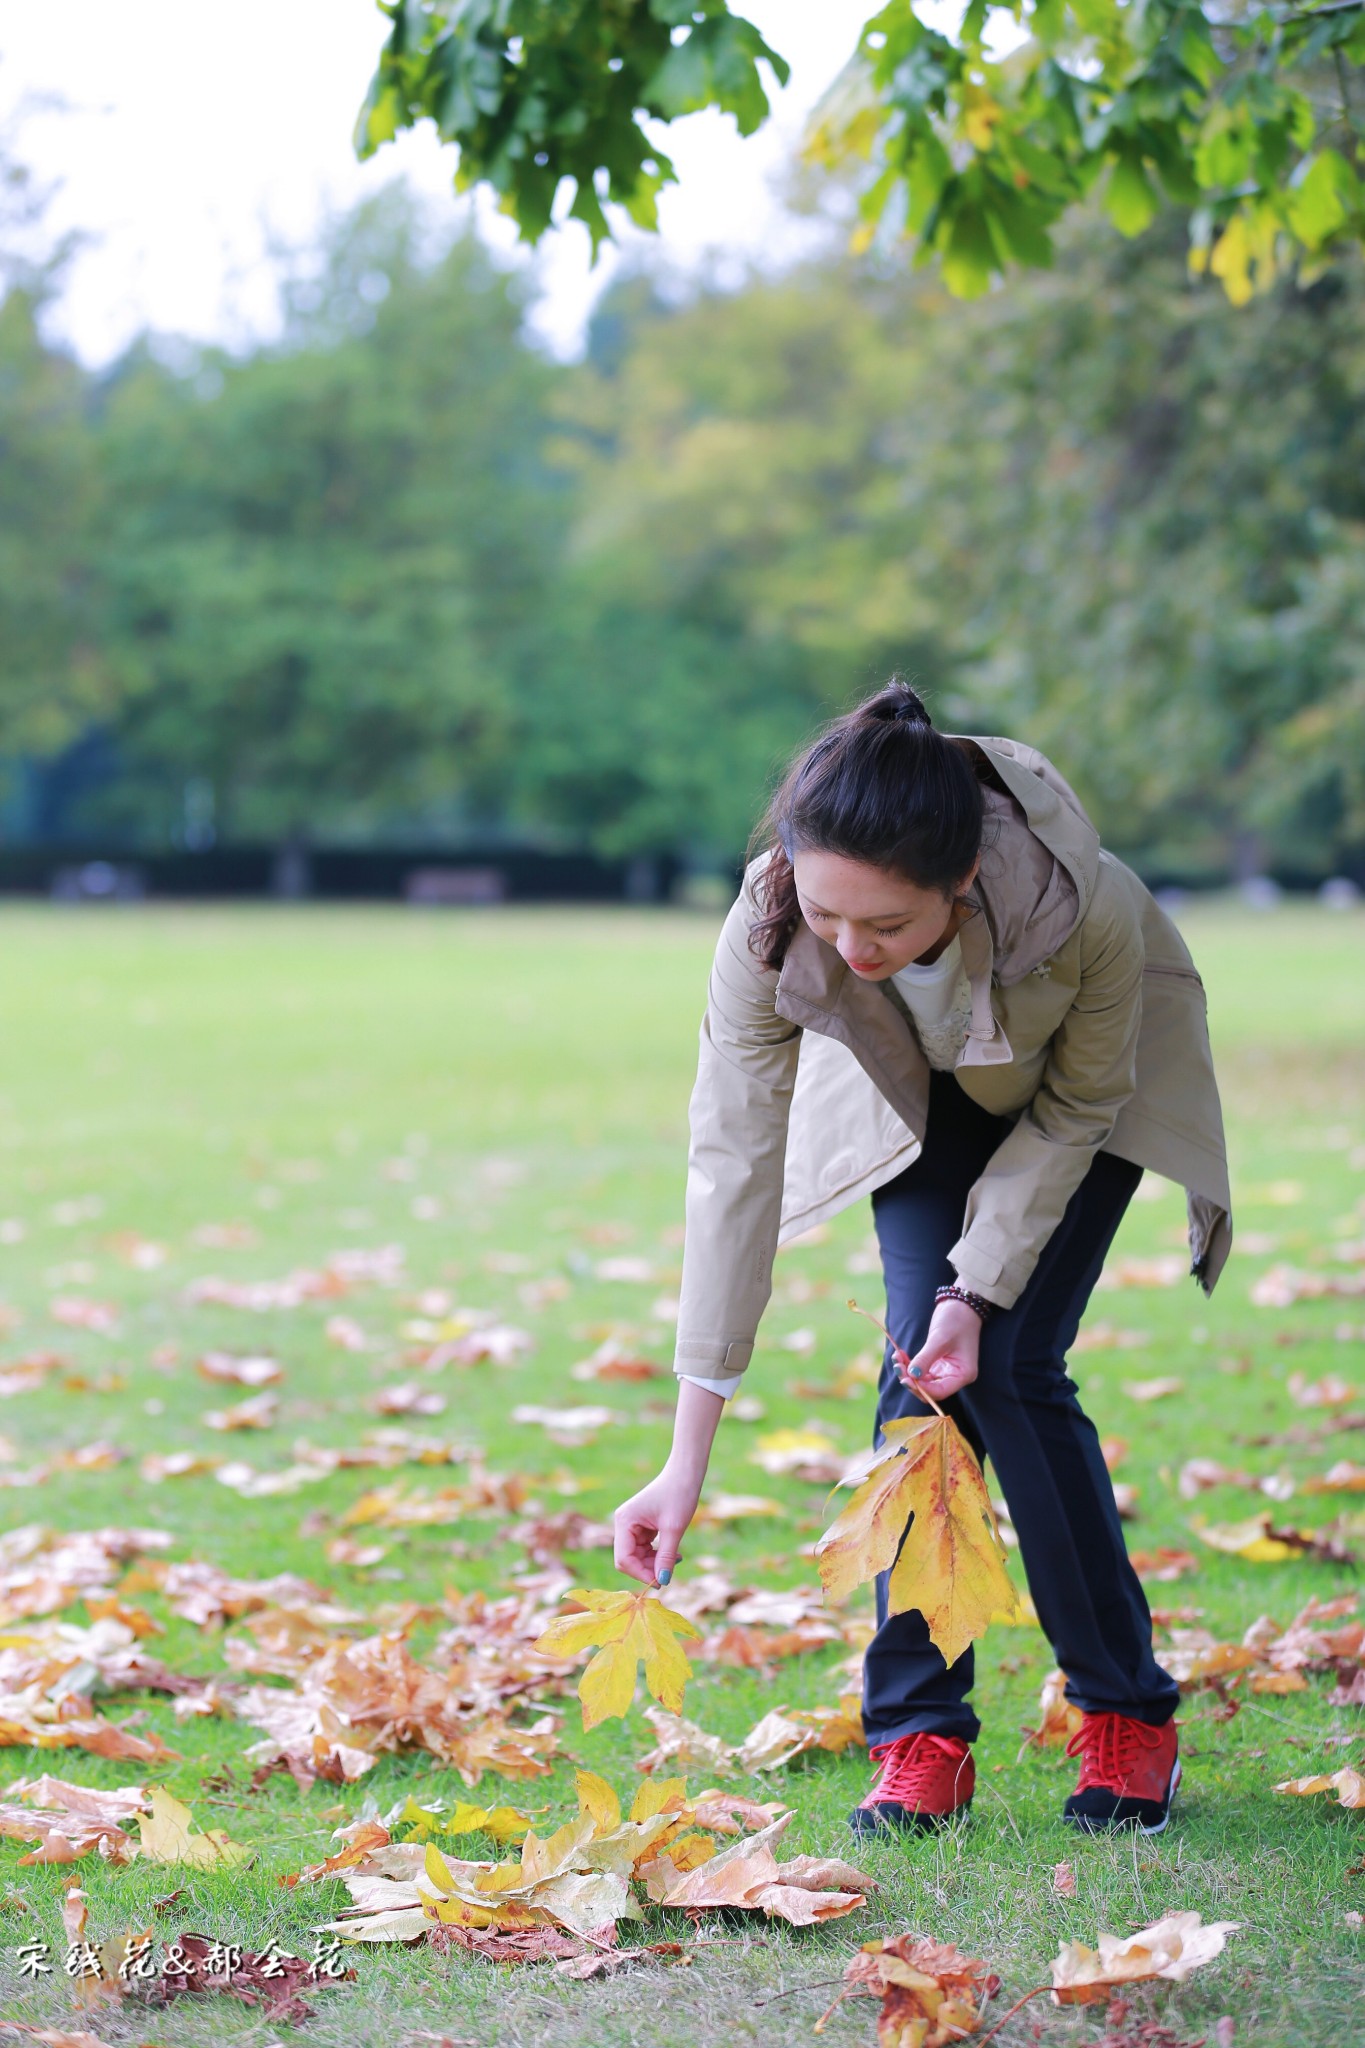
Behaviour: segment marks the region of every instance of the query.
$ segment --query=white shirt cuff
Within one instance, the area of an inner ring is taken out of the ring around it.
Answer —
[[[684,1372],[678,1377],[728,1401],[736,1393],[739,1383],[738,1379],[715,1380]]]

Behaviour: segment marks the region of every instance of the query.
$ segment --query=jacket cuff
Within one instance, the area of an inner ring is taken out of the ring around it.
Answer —
[[[694,1377],[715,1383],[730,1381],[736,1387],[752,1356],[753,1341],[713,1341],[684,1339],[677,1342],[673,1371],[679,1378]],[[721,1391],[717,1383],[715,1391]]]
[[[947,1254],[960,1284],[1003,1310],[1014,1306],[1027,1283],[1035,1261],[1026,1254],[1017,1254],[1011,1259],[1002,1258],[973,1240],[973,1233],[969,1232]]]

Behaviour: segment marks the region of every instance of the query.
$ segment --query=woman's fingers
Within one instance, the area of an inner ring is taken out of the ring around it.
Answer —
[[[654,1584],[656,1562],[655,1547],[656,1529],[653,1523],[644,1519],[626,1518],[624,1511],[618,1511],[615,1527],[614,1560],[617,1569],[646,1584]]]

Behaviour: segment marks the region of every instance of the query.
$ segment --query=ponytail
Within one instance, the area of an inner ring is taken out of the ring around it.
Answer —
[[[757,888],[760,916],[749,936],[749,946],[764,966],[779,968],[800,919],[792,863],[797,851],[824,851],[892,872],[916,887],[950,897],[972,869],[982,846],[983,790],[967,749],[935,729],[920,697],[908,684],[894,680],[833,724],[793,763],[774,795],[753,849],[772,855]]]

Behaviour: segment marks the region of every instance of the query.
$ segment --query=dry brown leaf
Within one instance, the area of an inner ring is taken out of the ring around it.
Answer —
[[[1183,1392],[1185,1383],[1180,1377],[1167,1376],[1147,1380],[1122,1383],[1122,1392],[1134,1401],[1144,1404],[1175,1396]]]
[[[278,1419],[278,1397],[270,1392],[263,1392],[226,1408],[206,1411],[201,1419],[205,1426],[218,1432],[228,1432],[269,1429]]]
[[[694,1518],[694,1525],[722,1526],[737,1520],[785,1516],[786,1511],[781,1504],[766,1497],[717,1491],[701,1503]]]
[[[1038,1728],[1026,1731],[1026,1746],[1048,1747],[1064,1747],[1079,1730],[1082,1724],[1081,1710],[1073,1706],[1065,1697],[1066,1675],[1059,1669],[1055,1669],[1043,1679],[1040,1695]]]
[[[1299,1796],[1305,1796],[1334,1791],[1337,1805],[1354,1809],[1365,1808],[1365,1772],[1347,1768],[1328,1775],[1319,1775],[1284,1781],[1273,1786],[1275,1793]]]
[[[781,1768],[806,1752],[817,1748],[839,1754],[851,1746],[866,1746],[860,1704],[856,1696],[848,1695],[834,1708],[803,1710],[774,1709],[761,1719],[732,1753],[743,1768],[751,1772]]]
[[[1343,1273],[1307,1272],[1279,1263],[1260,1276],[1252,1286],[1250,1298],[1253,1304],[1260,1307],[1283,1308],[1300,1301],[1365,1295],[1365,1271]]]
[[[1358,1396],[1358,1388],[1337,1374],[1328,1374],[1316,1382],[1310,1382],[1302,1372],[1293,1372],[1287,1382],[1287,1391],[1294,1404],[1303,1408],[1338,1407],[1350,1405]]]
[[[609,1338],[589,1357],[571,1366],[571,1377],[578,1382],[610,1381],[632,1383],[666,1376],[666,1368],[638,1355],[627,1345],[616,1339]]]
[[[447,1404],[444,1395],[411,1381],[398,1383],[382,1390],[371,1399],[369,1406],[377,1413],[390,1415],[411,1414],[433,1417],[444,1412]]]
[[[197,1362],[197,1371],[202,1377],[217,1383],[238,1385],[260,1389],[276,1384],[283,1379],[283,1370],[277,1361],[266,1355],[240,1355],[219,1351],[212,1351],[201,1355]]]
[[[1180,1285],[1189,1275],[1189,1261],[1184,1253],[1163,1253],[1148,1257],[1125,1256],[1112,1260],[1105,1265],[1097,1285],[1098,1289],[1168,1288]]]
[[[586,1405],[560,1408],[534,1404],[519,1404],[512,1411],[510,1420],[515,1424],[542,1427],[551,1441],[571,1448],[590,1444],[601,1429],[628,1419],[618,1412],[602,1406]]]
[[[844,1986],[834,2004],[818,2019],[814,2031],[820,2033],[840,2004],[854,1996],[880,1997],[883,2001],[878,2020],[878,2048],[944,2048],[978,2031],[986,2004],[999,1988],[999,1980],[982,1961],[967,1958],[952,1945],[905,1934],[865,1944],[846,1966]]]
[[[889,1569],[889,1611],[894,1614],[913,1608],[922,1612],[931,1639],[951,1664],[995,1618],[1016,1618],[1019,1598],[1005,1565],[1005,1554],[980,1467],[953,1421],[938,1414],[890,1422],[885,1431],[886,1451],[817,1546],[817,1560],[827,1595],[837,1601],[847,1599],[858,1585]]]
[[[759,1834],[739,1840],[676,1880],[659,1903],[694,1913],[726,1907],[759,1911],[794,1925],[812,1925],[851,1912],[865,1903],[865,1894],[875,1888],[875,1881],[840,1863],[826,1863],[803,1857],[781,1866],[773,1855],[772,1845],[789,1823],[789,1814],[774,1821]]]
[[[1330,1530],[1316,1531],[1274,1526],[1272,1514],[1266,1512],[1238,1524],[1195,1527],[1199,1539],[1211,1547],[1253,1562],[1279,1562],[1297,1558],[1311,1557],[1334,1562],[1352,1562],[1351,1554]]]
[[[1063,1861],[1054,1866],[1052,1877],[1052,1890],[1057,1896],[1070,1898],[1076,1896],[1077,1882],[1074,1868],[1069,1862]]]
[[[1177,1912],[1166,1915],[1161,1921],[1124,1939],[1101,1931],[1095,1951],[1078,1942],[1063,1943],[1052,1968],[1054,2002],[1060,2004],[1089,2003],[1108,1998],[1113,1990],[1136,1982],[1159,1978],[1180,1982],[1221,1953],[1226,1938],[1240,1923],[1204,1923],[1196,1912]]]
[[[1150,1333],[1120,1328],[1106,1322],[1101,1322],[1082,1329],[1069,1349],[1076,1354],[1112,1349],[1141,1349],[1151,1342]]]
[[[1304,1481],[1303,1490],[1308,1493],[1365,1492],[1365,1465],[1355,1464],[1348,1460],[1342,1460],[1333,1465],[1325,1474]]]
[[[732,1769],[730,1748],[721,1738],[708,1734],[694,1723],[659,1706],[650,1706],[643,1711],[656,1736],[656,1747],[637,1761],[636,1769],[648,1775],[667,1767],[687,1771],[696,1768],[712,1771],[721,1776],[728,1775]]]
[[[1167,1583],[1174,1582],[1197,1570],[1197,1559],[1187,1550],[1159,1545],[1154,1551],[1138,1551],[1130,1553],[1130,1562],[1140,1578]]]

